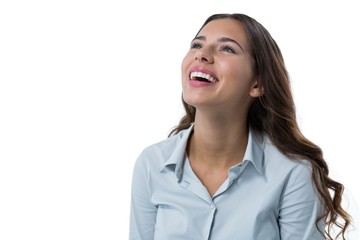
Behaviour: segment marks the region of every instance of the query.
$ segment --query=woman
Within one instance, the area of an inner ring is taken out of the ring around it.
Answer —
[[[327,165],[323,158],[321,149],[302,135],[296,121],[294,102],[290,91],[289,80],[281,53],[276,43],[264,27],[252,18],[242,14],[216,14],[208,18],[192,42],[190,49],[182,62],[182,74],[183,102],[186,112],[179,124],[171,133],[168,139],[150,146],[143,151],[135,164],[132,187],[130,239],[162,239],[166,240],[187,239],[243,240],[290,239],[333,239],[330,233],[335,225],[340,229],[338,237],[344,238],[344,233],[350,223],[350,217],[341,206],[343,185],[329,178]]]

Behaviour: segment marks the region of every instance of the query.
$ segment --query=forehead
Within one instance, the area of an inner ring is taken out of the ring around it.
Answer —
[[[198,34],[198,36],[203,36],[207,38],[211,38],[213,36],[217,38],[220,37],[228,37],[239,41],[244,44],[247,43],[247,36],[243,23],[237,20],[233,19],[225,18],[227,19],[217,19],[210,22],[204,26]]]

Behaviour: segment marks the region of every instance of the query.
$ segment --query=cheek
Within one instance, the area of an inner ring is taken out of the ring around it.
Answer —
[[[227,82],[235,82],[239,81],[239,77],[240,79],[243,77],[241,77],[243,69],[236,63],[232,62],[222,62],[222,63],[218,65],[219,73],[221,73],[221,76],[217,76],[223,79]]]
[[[183,81],[188,80],[188,72],[189,66],[191,62],[191,57],[189,53],[188,53],[184,58],[181,65],[181,69],[182,79]]]
[[[223,76],[229,80],[229,81],[233,81],[245,83],[249,81],[253,78],[253,72],[252,67],[249,63],[239,62],[227,62],[229,63],[221,65]]]
[[[188,67],[191,61],[190,62],[191,58],[191,57],[190,53],[188,53],[184,56],[181,66],[182,72],[186,71],[186,70]]]

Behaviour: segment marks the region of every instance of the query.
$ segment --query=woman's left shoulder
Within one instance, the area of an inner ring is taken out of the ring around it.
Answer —
[[[286,155],[280,151],[277,147],[272,144],[272,143],[268,141],[264,146],[264,164],[266,169],[287,175],[287,174],[299,172],[305,175],[310,175],[311,177],[312,171],[312,165],[310,160],[296,156]]]

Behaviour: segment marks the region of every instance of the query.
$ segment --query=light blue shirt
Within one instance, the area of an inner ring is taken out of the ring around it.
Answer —
[[[321,208],[320,201],[312,182],[311,164],[304,160],[292,160],[280,153],[267,137],[259,137],[250,129],[246,151],[242,162],[230,168],[228,172],[228,177],[212,198],[192,170],[186,155],[186,147],[188,139],[194,125],[169,138],[146,148],[140,155],[135,164],[132,183],[130,225],[129,239],[134,240],[263,240],[313,240],[324,239],[316,227],[316,221]]]

